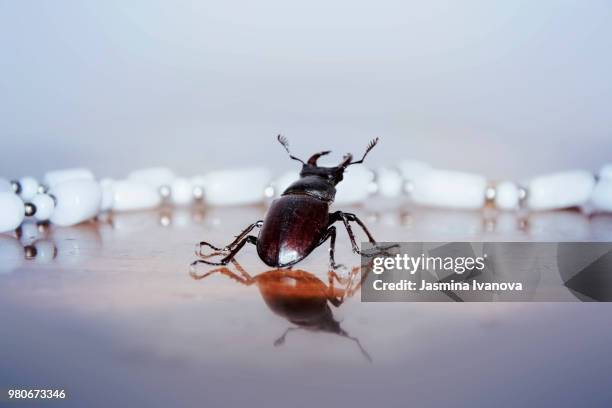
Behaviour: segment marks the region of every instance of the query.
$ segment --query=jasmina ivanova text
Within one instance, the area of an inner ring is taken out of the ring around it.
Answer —
[[[381,280],[375,280],[373,283],[373,288],[378,291],[471,291],[523,291],[523,284],[520,282],[482,282],[472,281],[471,284],[467,282],[456,282],[452,280],[449,282],[428,282],[422,279],[419,286],[416,281],[402,280],[395,282],[384,282]]]

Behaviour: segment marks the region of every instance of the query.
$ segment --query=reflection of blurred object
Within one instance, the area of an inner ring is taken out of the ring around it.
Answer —
[[[220,273],[244,285],[250,286],[254,284],[258,287],[264,301],[272,311],[295,325],[289,328],[274,342],[275,347],[283,344],[288,333],[299,330],[330,333],[344,337],[355,342],[364,356],[371,361],[370,357],[357,338],[351,336],[343,329],[335,318],[329,304],[337,307],[341,305],[346,297],[352,296],[361,285],[361,281],[355,281],[359,272],[359,267],[353,268],[347,279],[341,279],[331,271],[329,275],[329,286],[324,283],[312,273],[300,270],[281,269],[271,270],[252,277],[242,268],[238,262],[232,261],[238,273],[232,271],[226,267],[214,269],[202,275],[197,275],[193,270],[190,275],[198,281],[216,273]],[[338,289],[334,287],[334,280],[344,283],[345,289]]]
[[[589,219],[578,211],[568,211],[531,213],[528,217],[528,230],[530,237],[539,240],[555,240],[560,241],[569,239],[574,240],[586,240],[591,237]]]
[[[128,236],[153,227],[159,224],[160,215],[160,211],[156,210],[151,210],[149,211],[119,212],[109,214],[107,219],[112,227],[112,234],[120,236]]]
[[[607,179],[603,179],[599,180],[595,186],[593,193],[591,197],[591,203],[596,211],[607,212],[612,212],[612,178]]]
[[[23,246],[31,245],[33,243],[43,235],[40,230],[42,229],[37,223],[32,220],[27,220],[16,230],[16,234]]]
[[[597,214],[590,217],[590,226],[592,239],[597,241],[608,240],[608,241],[612,240],[611,233],[612,235],[612,214]]]
[[[42,263],[44,264],[52,262],[57,256],[57,249],[54,243],[50,240],[45,239],[41,239],[36,241],[33,245],[35,249],[35,255],[34,260],[38,263]]]
[[[463,211],[459,212],[428,208],[415,213],[413,218],[412,227],[417,234],[421,233],[426,234],[446,234],[450,237],[461,235],[473,235],[482,231],[483,225],[483,217],[481,212],[477,211]]]
[[[0,273],[9,273],[21,266],[24,259],[24,249],[20,242],[14,237],[6,235],[0,235]]]
[[[23,222],[25,214],[24,204],[22,200],[12,192],[8,192],[0,192],[0,233],[11,231],[15,229]]]
[[[102,245],[100,234],[96,223],[89,223],[71,227],[53,227],[50,232],[50,237],[57,249],[57,262],[64,264],[73,264],[80,263],[91,258],[96,255]]]

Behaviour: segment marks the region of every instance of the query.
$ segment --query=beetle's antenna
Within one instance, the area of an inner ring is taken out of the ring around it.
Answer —
[[[363,162],[367,155],[374,147],[378,143],[379,139],[377,136],[376,138],[371,141],[368,145],[364,154],[360,160],[351,162],[345,165],[345,167],[349,165],[358,164],[363,163]]]
[[[277,137],[277,139],[288,153],[290,158],[294,160],[298,161],[305,165],[304,161],[292,155],[289,149],[289,143],[287,139],[283,135],[279,134]]]

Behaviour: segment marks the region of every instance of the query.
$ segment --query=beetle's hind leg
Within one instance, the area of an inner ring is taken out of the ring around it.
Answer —
[[[260,228],[263,224],[263,220],[260,220],[246,227],[240,234],[235,237],[234,241],[222,248],[217,247],[207,242],[203,241],[196,245],[196,255],[200,257],[207,257],[209,256],[202,253],[202,247],[206,246],[216,251],[221,252],[228,252],[232,250],[235,246],[239,244],[242,239],[251,231],[256,227]]]
[[[353,252],[362,255],[362,252],[357,243],[351,226],[349,222],[356,222],[364,232],[368,238],[368,241],[378,250],[375,254],[363,253],[364,256],[373,256],[379,254],[386,254],[386,250],[396,247],[398,245],[393,245],[385,247],[380,247],[363,222],[353,213],[347,213],[340,211],[335,211],[330,218],[330,224],[340,220],[343,222],[349,236]]]
[[[213,262],[203,259],[197,260],[196,263],[202,263],[210,265],[220,266],[225,265],[231,261],[247,242],[256,245],[257,243],[257,237],[249,235],[236,244],[229,254],[228,254],[218,262]]]

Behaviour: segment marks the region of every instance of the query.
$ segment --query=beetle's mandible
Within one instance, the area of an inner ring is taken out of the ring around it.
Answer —
[[[344,172],[348,166],[362,163],[369,152],[378,142],[378,138],[371,141],[360,160],[354,161],[352,154],[346,154],[336,167],[323,167],[316,164],[319,158],[331,152],[323,151],[313,154],[306,162],[292,155],[286,138],[278,134],[278,140],[292,159],[302,163],[300,178],[289,186],[278,199],[273,201],[264,219],[250,225],[236,237],[234,241],[221,249],[207,242],[199,242],[195,253],[202,258],[194,262],[212,265],[225,265],[233,259],[246,243],[256,244],[258,255],[264,263],[272,267],[289,267],[304,259],[316,248],[328,240],[330,241],[329,257],[331,268],[337,267],[334,257],[336,230],[334,223],[341,221],[348,232],[353,251],[360,254],[360,249],[356,242],[350,223],[355,221],[362,229],[371,243],[377,244],[364,224],[355,214],[338,211],[330,213],[329,208],[335,197],[337,184],[342,181]],[[217,262],[208,261],[209,256],[202,253],[202,247],[210,247],[224,257]],[[258,237],[248,234],[256,227],[261,228]]]

